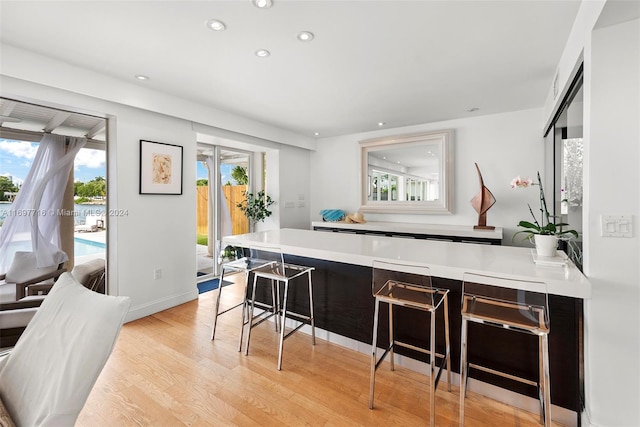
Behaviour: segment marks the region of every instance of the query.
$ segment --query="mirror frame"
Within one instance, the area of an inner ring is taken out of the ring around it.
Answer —
[[[361,146],[361,204],[360,211],[364,212],[379,213],[418,214],[453,214],[453,147],[453,129],[444,130],[425,133],[385,137],[365,140],[359,142]],[[368,154],[372,151],[391,148],[399,144],[409,144],[417,146],[437,144],[440,148],[439,194],[443,197],[436,201],[368,201]]]

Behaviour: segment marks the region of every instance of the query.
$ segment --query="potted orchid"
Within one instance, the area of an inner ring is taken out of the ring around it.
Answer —
[[[559,238],[565,238],[578,237],[577,231],[570,229],[563,229],[569,225],[568,223],[554,222],[556,217],[551,215],[548,211],[543,187],[539,172],[537,174],[538,183],[528,179],[521,179],[519,175],[511,181],[511,188],[525,188],[536,185],[539,186],[540,210],[541,217],[539,222],[530,205],[528,204],[529,210],[533,218],[533,222],[527,221],[519,221],[518,226],[525,229],[514,233],[514,240],[517,235],[524,235],[526,239],[532,240],[539,256],[555,256]]]

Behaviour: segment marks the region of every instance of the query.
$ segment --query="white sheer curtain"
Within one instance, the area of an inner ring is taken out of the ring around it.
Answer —
[[[221,187],[219,194],[220,200],[220,205],[221,228],[220,230],[221,234],[218,238],[219,239],[224,236],[228,236],[232,235],[232,225],[227,200]],[[205,160],[208,169],[209,191],[209,201],[210,199],[209,207],[213,207],[213,201],[215,196],[215,182],[213,174],[215,169],[214,166],[214,158],[211,156],[207,156]]]
[[[70,173],[76,154],[86,143],[86,138],[68,137],[60,135],[45,134],[39,145],[34,161],[12,206],[12,211],[0,229],[0,272],[6,272],[16,251],[32,251],[36,253],[38,268],[56,265],[67,260],[66,254],[60,252],[59,210],[62,206],[62,200]]]

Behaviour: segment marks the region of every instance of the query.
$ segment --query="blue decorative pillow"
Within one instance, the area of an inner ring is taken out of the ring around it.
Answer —
[[[320,213],[323,219],[323,221],[327,221],[332,222],[343,220],[345,216],[345,212],[341,210],[337,209],[324,209],[326,210],[321,210]]]

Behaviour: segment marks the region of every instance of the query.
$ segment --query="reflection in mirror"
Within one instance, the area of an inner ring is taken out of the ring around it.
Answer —
[[[452,131],[441,131],[432,133],[361,141],[362,171],[362,211],[396,213],[452,213],[452,207],[452,168],[451,159]]]
[[[568,104],[554,125],[555,138],[554,193],[554,214],[558,217],[560,222],[566,223],[580,234],[579,238],[570,240],[561,244],[569,257],[579,269],[582,269],[583,192],[583,86],[579,77],[578,84],[567,100]]]

